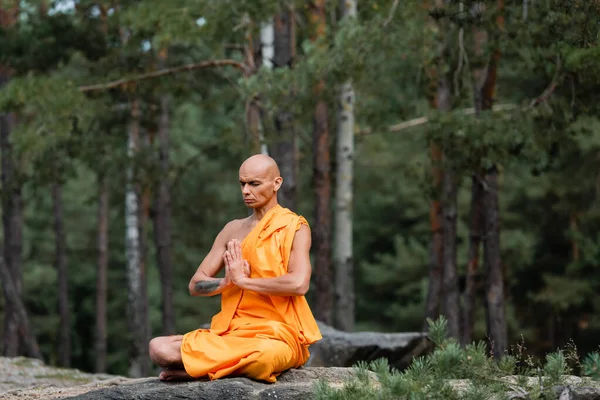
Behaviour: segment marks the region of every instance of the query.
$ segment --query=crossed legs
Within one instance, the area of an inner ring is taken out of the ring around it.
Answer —
[[[152,361],[163,369],[159,376],[159,380],[168,381],[189,380],[193,379],[185,370],[183,364],[180,351],[183,335],[173,335],[171,336],[167,336],[157,337],[151,340],[149,344],[149,354]]]

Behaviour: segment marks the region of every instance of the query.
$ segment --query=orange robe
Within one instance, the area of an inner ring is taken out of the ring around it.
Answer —
[[[233,286],[222,293],[221,312],[213,317],[210,329],[198,329],[184,335],[181,347],[181,354],[186,373],[197,378],[208,376],[211,380],[230,375],[243,375],[260,381],[275,382],[278,375],[285,370],[302,366],[309,358],[308,346],[322,338],[318,327],[304,296],[275,296],[265,295]],[[241,244],[243,257],[251,266],[251,278],[271,278],[287,274],[287,267],[295,234],[302,224],[308,224],[306,219],[278,205],[267,212]]]

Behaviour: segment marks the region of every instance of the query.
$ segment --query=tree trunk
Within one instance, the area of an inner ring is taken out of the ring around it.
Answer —
[[[443,304],[442,311],[448,322],[449,336],[456,338],[460,338],[460,307],[458,291],[458,280],[456,256],[457,204],[457,185],[455,173],[445,159],[446,164],[442,180],[443,182],[443,225],[442,229],[443,241],[443,275],[442,280]],[[437,104],[438,110],[445,112],[449,112],[452,107],[450,80],[446,74],[441,74],[440,77],[437,96]],[[445,54],[445,48],[448,44],[442,43],[442,54]]]
[[[144,377],[149,375],[150,362],[148,350],[148,344],[151,338],[148,310],[147,277],[148,244],[147,233],[150,205],[150,188],[145,185],[138,184],[136,190],[141,201],[138,210],[138,220],[140,265],[139,269],[140,291],[140,296],[138,304],[138,309],[140,326],[139,329],[141,336],[137,345],[140,352],[140,376]]]
[[[444,247],[443,294],[444,292],[443,313],[447,317],[449,337],[460,338],[460,310],[456,251],[457,243],[456,239],[457,223],[457,186],[455,174],[450,168],[446,168],[443,180],[444,196],[443,213],[444,217],[443,224],[443,239]]]
[[[426,302],[426,312],[423,330],[427,331],[429,326],[426,319],[436,320],[440,312],[440,305],[442,289],[444,251],[443,228],[443,211],[442,204],[440,200],[442,189],[443,171],[442,167],[443,159],[443,153],[441,148],[437,143],[431,142],[430,147],[433,176],[433,187],[435,191],[435,197],[432,202],[430,208],[430,223],[432,235],[432,242],[430,250],[430,255],[428,277],[428,294]]]
[[[6,266],[2,257],[0,257],[0,281],[2,284],[6,307],[14,310],[14,314],[16,317],[18,329],[17,333],[22,339],[26,348],[26,352],[29,357],[35,358],[43,360],[43,358],[34,334],[33,334],[25,308],[12,278],[12,275],[7,266]]]
[[[273,141],[272,150],[273,157],[278,163],[283,180],[283,184],[278,193],[278,199],[281,205],[292,210],[297,210],[297,190],[298,158],[297,141],[292,112],[283,104],[276,112],[275,125],[276,136]],[[290,8],[274,18],[274,47],[273,68],[279,68],[285,67],[292,68],[296,52],[294,12]],[[289,92],[289,99],[286,103],[293,104],[293,93]]]
[[[22,238],[22,209],[21,186],[16,162],[10,141],[10,135],[16,123],[16,114],[10,113],[8,114],[0,114],[0,150],[2,161],[1,181],[2,187],[2,212],[4,235],[4,249],[3,254],[7,269],[11,276],[17,296],[21,296],[21,260]],[[7,300],[4,315],[3,344],[3,355],[9,357],[17,357],[20,353],[20,344],[17,312]],[[10,7],[0,4],[0,28],[11,28],[16,21],[19,9],[17,5]],[[10,71],[0,65],[0,88],[10,79]],[[8,296],[5,290],[4,297]]]
[[[485,181],[486,189],[484,195],[484,261],[487,269],[486,292],[487,316],[487,328],[491,343],[493,353],[496,358],[500,358],[504,353],[507,347],[507,337],[504,304],[504,285],[500,254],[500,239],[499,235],[500,231],[498,199],[498,190],[497,177],[498,173],[496,167],[492,167],[485,174]]]
[[[468,262],[466,274],[465,290],[463,300],[463,315],[461,343],[463,346],[470,343],[473,339],[476,305],[476,298],[478,285],[477,280],[477,274],[479,262],[479,255],[481,243],[481,237],[483,217],[483,189],[482,185],[483,177],[478,173],[474,173],[472,179],[471,204],[469,230],[469,239]]]
[[[455,231],[444,218],[445,217],[443,203],[448,201],[443,197],[446,191],[455,191],[452,186],[452,174],[446,177],[444,173],[444,154],[441,143],[432,140],[430,144],[430,155],[432,164],[433,184],[434,196],[431,203],[429,216],[432,235],[428,273],[428,293],[426,301],[426,312],[423,330],[427,331],[429,327],[427,319],[436,320],[440,314],[448,312],[446,303],[442,299],[451,281],[444,281],[446,265],[445,261],[446,235]],[[444,73],[445,66],[435,64],[427,70],[429,79],[428,90],[427,90],[430,106],[435,109],[446,112],[451,110],[452,106],[451,99],[451,92],[448,78]],[[439,62],[446,60],[447,42],[442,38],[438,43]],[[441,29],[429,16],[426,24],[433,25],[430,29]],[[427,1],[423,1],[421,6],[429,12],[431,4]],[[436,6],[442,8],[445,4],[446,0],[436,0]],[[456,253],[456,249],[449,249],[452,254]],[[450,199],[455,197],[451,194]],[[440,307],[443,302],[444,307]]]
[[[484,209],[483,213],[484,235],[484,261],[486,268],[486,290],[487,328],[494,356],[498,358],[502,356],[507,345],[507,336],[504,303],[504,278],[501,265],[500,244],[500,226],[497,176],[499,171],[495,165],[486,171],[484,178],[484,190],[483,199]],[[492,109],[497,77],[497,68],[500,57],[500,52],[497,48],[492,55],[486,72],[477,83],[479,92],[480,103],[476,103],[476,109]],[[500,13],[497,19],[498,28],[503,29],[504,21],[502,14],[504,7],[504,0],[498,0],[498,9]],[[484,30],[480,39],[482,47],[487,40],[487,34]]]
[[[336,178],[336,203],[334,257],[335,263],[336,317],[336,327],[343,330],[352,331],[354,327],[355,313],[355,304],[352,237],[353,233],[352,216],[353,186],[354,131],[354,109],[355,95],[352,83],[348,81],[341,86],[339,101],[340,107],[338,116],[339,120],[336,156],[337,165]],[[342,3],[343,18],[356,18],[356,0],[347,0]]]
[[[95,368],[95,372],[101,373],[106,371],[107,363],[107,328],[106,323],[108,256],[108,225],[109,201],[108,182],[106,176],[102,175],[98,177],[99,182],[98,209],[97,257],[96,302],[96,312],[95,355],[96,361]]]
[[[334,286],[331,256],[331,183],[330,138],[328,122],[328,109],[327,104],[322,98],[325,81],[320,81],[315,86],[314,94],[317,101],[314,111],[313,126],[313,183],[315,190],[315,222],[313,226],[313,241],[316,301],[314,305],[315,317],[329,325],[333,324]],[[313,42],[326,35],[326,17],[325,0],[316,0],[310,4],[311,39]]]
[[[127,180],[125,210],[126,238],[126,258],[127,262],[129,327],[133,342],[129,373],[131,377],[139,377],[144,376],[149,364],[147,345],[147,331],[146,327],[147,319],[144,314],[148,311],[146,306],[147,300],[143,296],[145,292],[143,287],[145,280],[145,272],[142,265],[140,243],[140,198],[135,179],[133,159],[139,148],[140,113],[138,100],[134,99],[131,103],[131,120],[128,135],[128,152],[130,159],[130,164],[127,170]]]
[[[570,222],[569,229],[572,234],[579,233],[578,220],[578,214],[576,211],[572,211],[570,217]],[[571,253],[573,261],[580,261],[580,251],[576,237],[571,237]]]
[[[469,239],[468,262],[466,274],[465,290],[463,298],[464,307],[463,314],[463,334],[461,338],[461,344],[466,345],[472,341],[475,319],[477,283],[476,279],[479,266],[479,255],[481,243],[483,216],[483,175],[478,171],[473,173],[472,179],[471,204],[469,230]],[[491,108],[491,98],[485,98],[489,90],[489,81],[487,77],[487,71],[485,67],[474,69],[474,102],[476,117],[480,116],[482,110]],[[474,47],[475,55],[479,57],[483,55],[485,45],[487,41],[487,32],[477,27],[474,30]],[[472,6],[478,9],[484,5],[476,3]]]
[[[160,116],[158,132],[159,171],[158,186],[155,193],[154,232],[157,262],[161,279],[162,307],[162,329],[164,335],[175,334],[175,327],[173,307],[173,271],[171,257],[171,204],[169,186],[169,168],[170,164],[169,157],[170,116],[169,105],[169,98],[166,94],[160,97]]]
[[[272,71],[275,53],[274,46],[274,34],[275,36],[273,21],[271,18],[269,21],[262,24],[260,33],[261,51],[261,64],[268,69]]]
[[[253,154],[259,153],[268,155],[268,149],[265,140],[261,118],[261,110],[258,95],[246,100],[245,120],[247,132],[250,139]],[[260,46],[258,53],[255,49],[255,41],[252,35],[251,23],[246,32],[245,60],[246,70],[244,77],[248,78],[258,70],[263,59],[262,48],[262,42]],[[261,39],[267,40],[267,35],[272,33],[272,24],[270,29],[268,25],[261,30]],[[272,47],[272,44],[265,44],[266,48]]]
[[[107,367],[107,296],[108,274],[108,232],[109,210],[109,194],[108,179],[106,175],[102,172],[97,175],[98,181],[98,189],[97,254],[96,297],[95,332],[95,372],[100,373],[105,372]],[[100,12],[101,28],[104,35],[108,34],[107,14],[108,10],[105,4],[99,3]]]
[[[0,147],[2,162],[1,182],[2,186],[2,213],[4,233],[4,258],[16,292],[20,297],[22,284],[21,271],[22,225],[23,220],[22,211],[21,184],[20,184],[10,140],[10,135],[15,123],[15,114],[5,114],[0,116]],[[10,306],[14,303],[7,302],[5,311],[3,345],[3,355],[7,357],[17,357],[20,353],[20,346],[17,310]],[[9,293],[4,292],[5,299]]]
[[[58,298],[59,320],[59,343],[58,347],[59,355],[59,365],[66,368],[70,367],[71,349],[70,330],[71,332],[69,307],[68,284],[68,273],[66,255],[66,237],[64,227],[64,219],[61,184],[55,181],[52,185],[52,196],[54,212],[55,246],[56,248],[55,261],[58,274]]]

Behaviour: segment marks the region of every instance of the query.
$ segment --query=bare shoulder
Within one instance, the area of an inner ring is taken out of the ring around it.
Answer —
[[[311,232],[310,227],[306,224],[302,224],[296,232],[293,241],[293,245],[297,247],[305,247],[310,248],[311,244]]]
[[[235,238],[236,234],[240,229],[243,225],[243,219],[234,219],[225,224],[215,240],[215,245],[220,247],[226,245],[227,242],[234,238]]]
[[[244,223],[247,219],[248,218],[244,218],[242,219],[234,219],[230,221],[226,224],[225,225],[222,231],[223,232],[232,232],[237,230],[244,225]]]

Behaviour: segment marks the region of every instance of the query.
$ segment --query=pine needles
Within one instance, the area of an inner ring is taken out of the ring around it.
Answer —
[[[462,347],[452,338],[448,338],[447,321],[443,316],[435,321],[429,320],[429,338],[434,345],[433,351],[428,355],[416,358],[406,370],[398,371],[391,367],[385,359],[380,359],[370,363],[360,362],[355,367],[354,377],[346,382],[341,388],[333,388],[323,381],[317,384],[315,398],[319,400],[388,400],[395,399],[418,400],[449,400],[460,399],[471,400],[504,399],[547,399],[556,397],[556,388],[565,383],[566,377],[578,369],[582,375],[600,380],[600,352],[590,353],[581,363],[574,346],[571,342],[566,348],[547,355],[543,363],[537,362],[525,353],[526,347],[522,343],[513,348],[513,354],[507,354],[498,360],[490,356],[486,344],[482,341]]]

